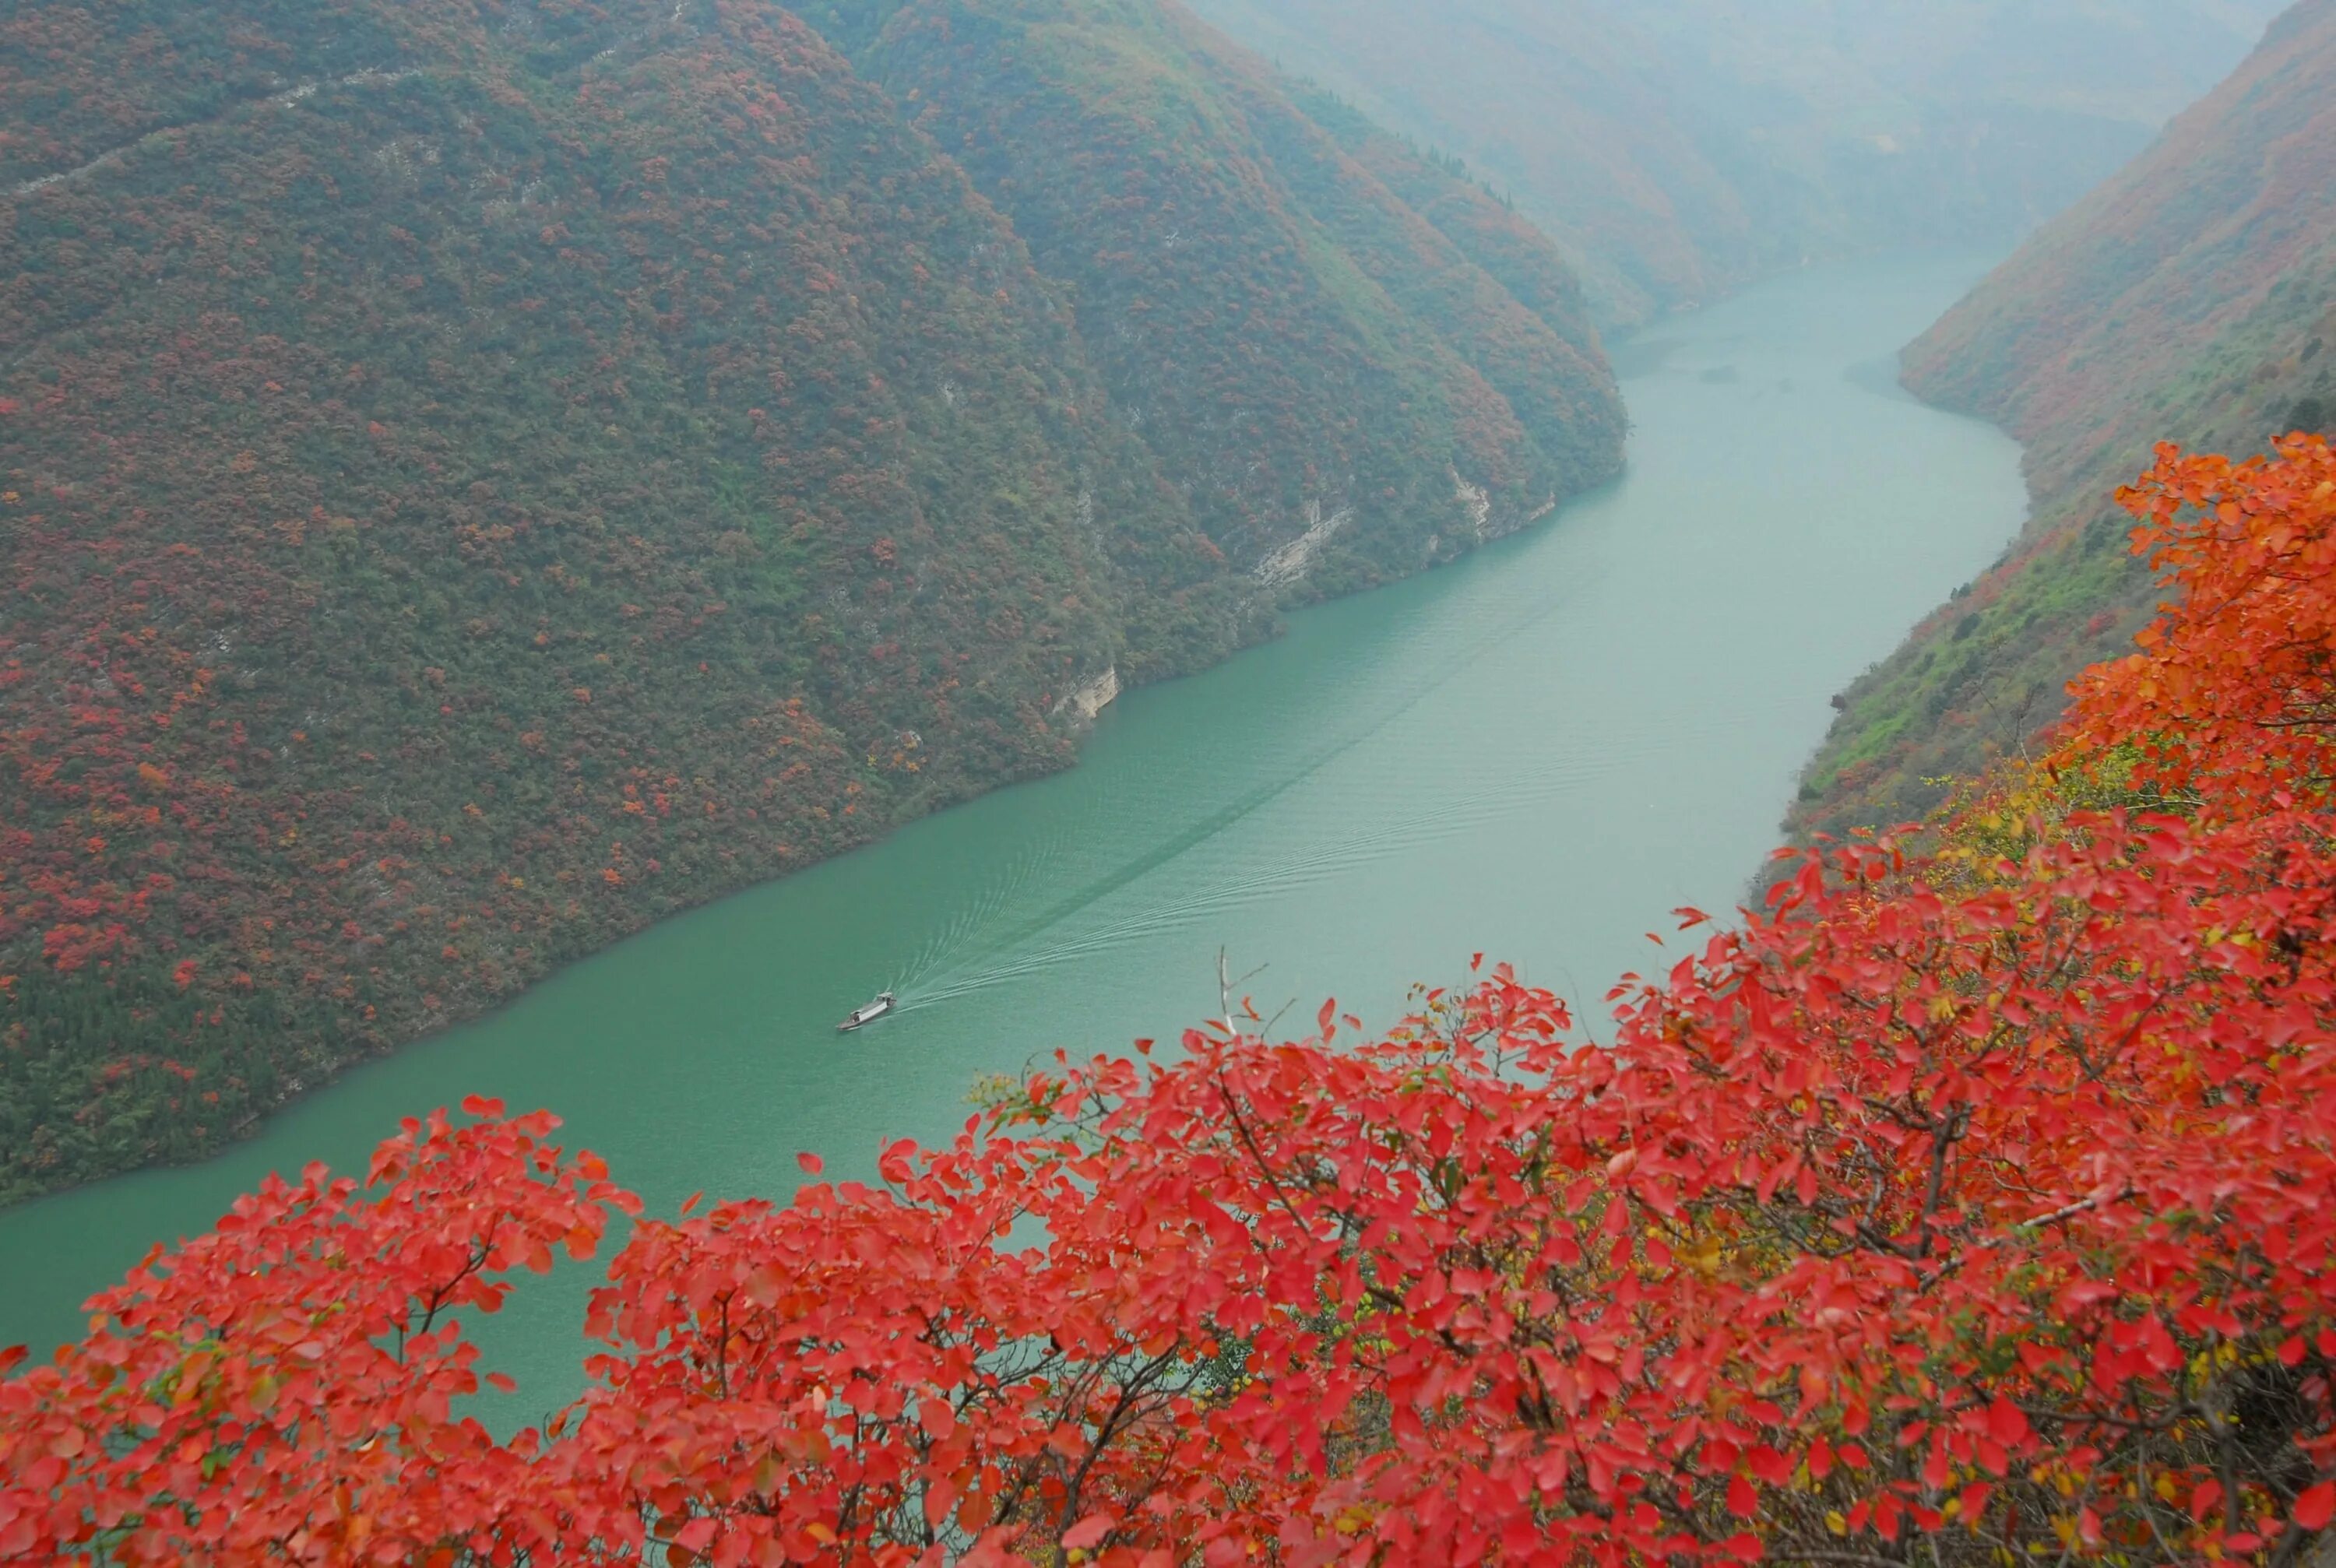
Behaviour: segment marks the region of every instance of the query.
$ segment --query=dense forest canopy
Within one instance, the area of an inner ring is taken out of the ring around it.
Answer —
[[[1270,631],[1278,606],[1413,572],[1514,528],[1617,470],[1624,421],[1576,285],[1546,242],[1476,187],[1341,112],[1327,129],[1257,63],[1152,4],[1092,8],[1076,29],[998,11],[1000,83],[933,44],[949,14],[806,17],[766,0],[342,0],[38,4],[0,21],[0,503],[11,612],[0,626],[0,1202],[151,1160],[196,1156],[353,1059],[468,1014],[653,919],[852,846],[919,813],[1068,763],[1095,706],[1119,686],[1197,668]],[[1202,157],[1117,92],[1134,76],[1223,138]],[[1016,184],[1013,158],[1079,173],[1051,208]],[[1010,89],[1027,117],[985,140],[976,94]]]
[[[1192,0],[1201,14],[1294,71],[1317,76],[1391,126],[1467,158],[1556,235],[1584,270],[1603,320],[1629,321],[1713,299],[1757,275],[1817,257],[1924,244],[2008,240],[2072,202],[2143,149],[2166,118],[2205,93],[2245,54],[2282,0]]]
[[[358,1180],[316,1167],[242,1200],[215,1232],[151,1258],[93,1303],[91,1333],[42,1366],[0,1352],[0,1556],[46,1563],[314,1562],[1063,1565],[1898,1563],[2305,1563],[2336,1535],[2336,452],[2304,435],[2245,465],[2170,448],[2123,500],[2181,599],[2128,657],[2092,669],[2042,765],[1999,773],[1922,834],[1799,857],[1763,911],[1689,950],[1660,981],[1622,980],[1611,1038],[1586,1050],[1562,1002],[1498,968],[1377,1039],[1326,1000],[1303,1038],[1279,1038],[1241,1001],[1172,1050],[1069,1061],[1009,1086],[946,1147],[890,1146],[876,1183],[811,1182],[785,1205],[754,1198],[649,1216],[598,1158],[554,1143],[555,1119],[482,1101],[405,1123]],[[463,1328],[559,1253],[592,1257],[620,1222],[628,1232],[588,1310],[585,1392],[544,1424],[499,1437],[454,1401],[501,1386]]]
[[[2155,607],[2154,583],[2120,548],[2125,529],[2105,495],[2162,438],[2248,453],[2290,429],[2336,430],[2336,2],[2303,0],[2274,24],[2259,49],[2228,82],[2180,118],[2149,152],[2036,237],[1906,353],[1907,385],[1928,400],[1995,421],[2023,441],[2035,514],[2005,560],[1941,608],[1902,649],[1840,698],[1844,714],[1806,777],[1798,819],[1818,828],[1892,822],[1933,805],[1952,778],[1976,772],[2058,716],[2068,678],[2127,639]]]

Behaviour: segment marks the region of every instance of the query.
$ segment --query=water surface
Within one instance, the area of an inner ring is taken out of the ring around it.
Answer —
[[[1635,426],[1628,478],[1529,532],[1413,581],[1296,616],[1286,638],[1196,678],[1133,694],[1105,717],[1080,768],[921,822],[878,846],[668,922],[541,985],[505,1011],[355,1072],[209,1164],[121,1179],[0,1214],[0,1341],[51,1345],[77,1331],[76,1303],[160,1240],[200,1230],[265,1173],[322,1158],[352,1168],[400,1116],[480,1092],[554,1109],[657,1209],[694,1192],[784,1194],[800,1180],[796,1151],[820,1151],[833,1175],[868,1175],[884,1141],[946,1136],[967,1116],[970,1084],[1065,1047],[1081,1055],[1177,1033],[1215,1010],[1220,950],[1263,1006],[1307,1021],[1326,995],[1377,1024],[1397,1016],[1411,983],[1455,980],[1479,949],[1575,998],[1589,1014],[1621,971],[1669,960],[1646,941],[1676,905],[1730,909],[1771,844],[1797,771],[1831,718],[1827,699],[2005,545],[2025,515],[2016,446],[1986,427],[1924,408],[1895,390],[1892,356],[1980,277],[1990,258],[1879,261],[1796,274],[1616,346]],[[579,1268],[499,1321],[491,1347],[540,1402],[557,1399],[572,1379]],[[901,993],[901,1014],[846,1039],[832,1021],[887,986]]]

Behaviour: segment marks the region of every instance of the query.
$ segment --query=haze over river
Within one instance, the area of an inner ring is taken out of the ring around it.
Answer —
[[[1410,984],[1456,981],[1478,949],[1571,997],[1594,1024],[1619,973],[1672,961],[1641,933],[1671,930],[1674,906],[1732,909],[1774,842],[1797,770],[1827,728],[1830,697],[2011,539],[2026,512],[2016,445],[1987,427],[1924,408],[1894,388],[1894,354],[1983,273],[1986,257],[1883,260],[1794,274],[1614,346],[1635,425],[1628,478],[1531,531],[1417,579],[1295,616],[1287,637],[1198,677],[1134,693],[1105,716],[1078,769],[918,823],[878,846],[670,921],[539,987],[506,1010],[353,1073],[210,1164],[117,1180],[0,1213],[0,1342],[49,1347],[80,1331],[77,1304],[159,1241],[202,1230],[267,1173],[321,1159],[352,1170],[402,1116],[480,1092],[555,1111],[659,1213],[699,1188],[728,1197],[791,1193],[799,1149],[823,1154],[831,1177],[868,1176],[885,1141],[945,1137],[965,1120],[972,1082],[1066,1047],[1079,1056],[1177,1034],[1214,1011],[1220,948],[1267,1012],[1287,1002],[1298,1034],[1327,995],[1377,1027],[1399,1016]],[[572,1389],[585,1264],[522,1296],[484,1338],[535,1409]],[[900,1014],[848,1037],[833,1021],[888,986],[901,994]]]

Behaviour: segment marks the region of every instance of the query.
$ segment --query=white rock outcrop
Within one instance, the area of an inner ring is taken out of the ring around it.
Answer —
[[[1455,486],[1455,498],[1465,506],[1469,519],[1475,542],[1482,545],[1487,539],[1487,527],[1493,510],[1490,493],[1487,488],[1473,484],[1464,478],[1455,468],[1449,472]]]
[[[1322,548],[1349,523],[1354,516],[1350,508],[1341,508],[1326,515],[1319,500],[1306,502],[1307,528],[1303,533],[1264,556],[1253,570],[1255,580],[1270,588],[1280,588],[1296,581],[1306,574]]]
[[[1057,702],[1055,710],[1057,714],[1067,711],[1076,712],[1083,721],[1091,723],[1121,695],[1121,685],[1114,665],[1095,677],[1076,687]]]

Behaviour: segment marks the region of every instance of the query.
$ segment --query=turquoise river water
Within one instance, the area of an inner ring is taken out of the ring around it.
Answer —
[[[1590,1018],[1621,971],[1669,960],[1646,941],[1676,905],[1731,909],[1773,842],[1797,771],[1830,720],[1828,698],[2012,538],[2026,511],[2015,445],[1989,428],[1922,407],[1894,388],[1894,355],[1984,270],[1981,258],[1893,259],[1798,272],[1614,346],[1635,424],[1628,477],[1529,531],[1417,579],[1295,616],[1287,637],[1198,677],[1134,693],[1105,716],[1079,768],[925,820],[875,847],[667,922],[540,986],[507,1009],[351,1074],[211,1163],[112,1181],[0,1213],[0,1342],[48,1347],[78,1332],[77,1303],[159,1241],[201,1230],[264,1174],[320,1159],[353,1168],[402,1115],[481,1092],[557,1110],[623,1181],[667,1213],[688,1193],[785,1194],[799,1182],[798,1150],[823,1154],[831,1175],[865,1175],[889,1139],[946,1136],[965,1119],[972,1082],[1066,1047],[1079,1055],[1177,1033],[1215,1010],[1220,949],[1267,1010],[1290,1001],[1299,1033],[1326,995],[1377,1024],[1398,1015],[1411,983],[1457,979],[1479,949],[1572,998]],[[487,1336],[492,1361],[519,1374],[530,1408],[572,1388],[585,1264],[523,1294]],[[901,994],[900,1015],[846,1038],[833,1020],[887,986]]]

